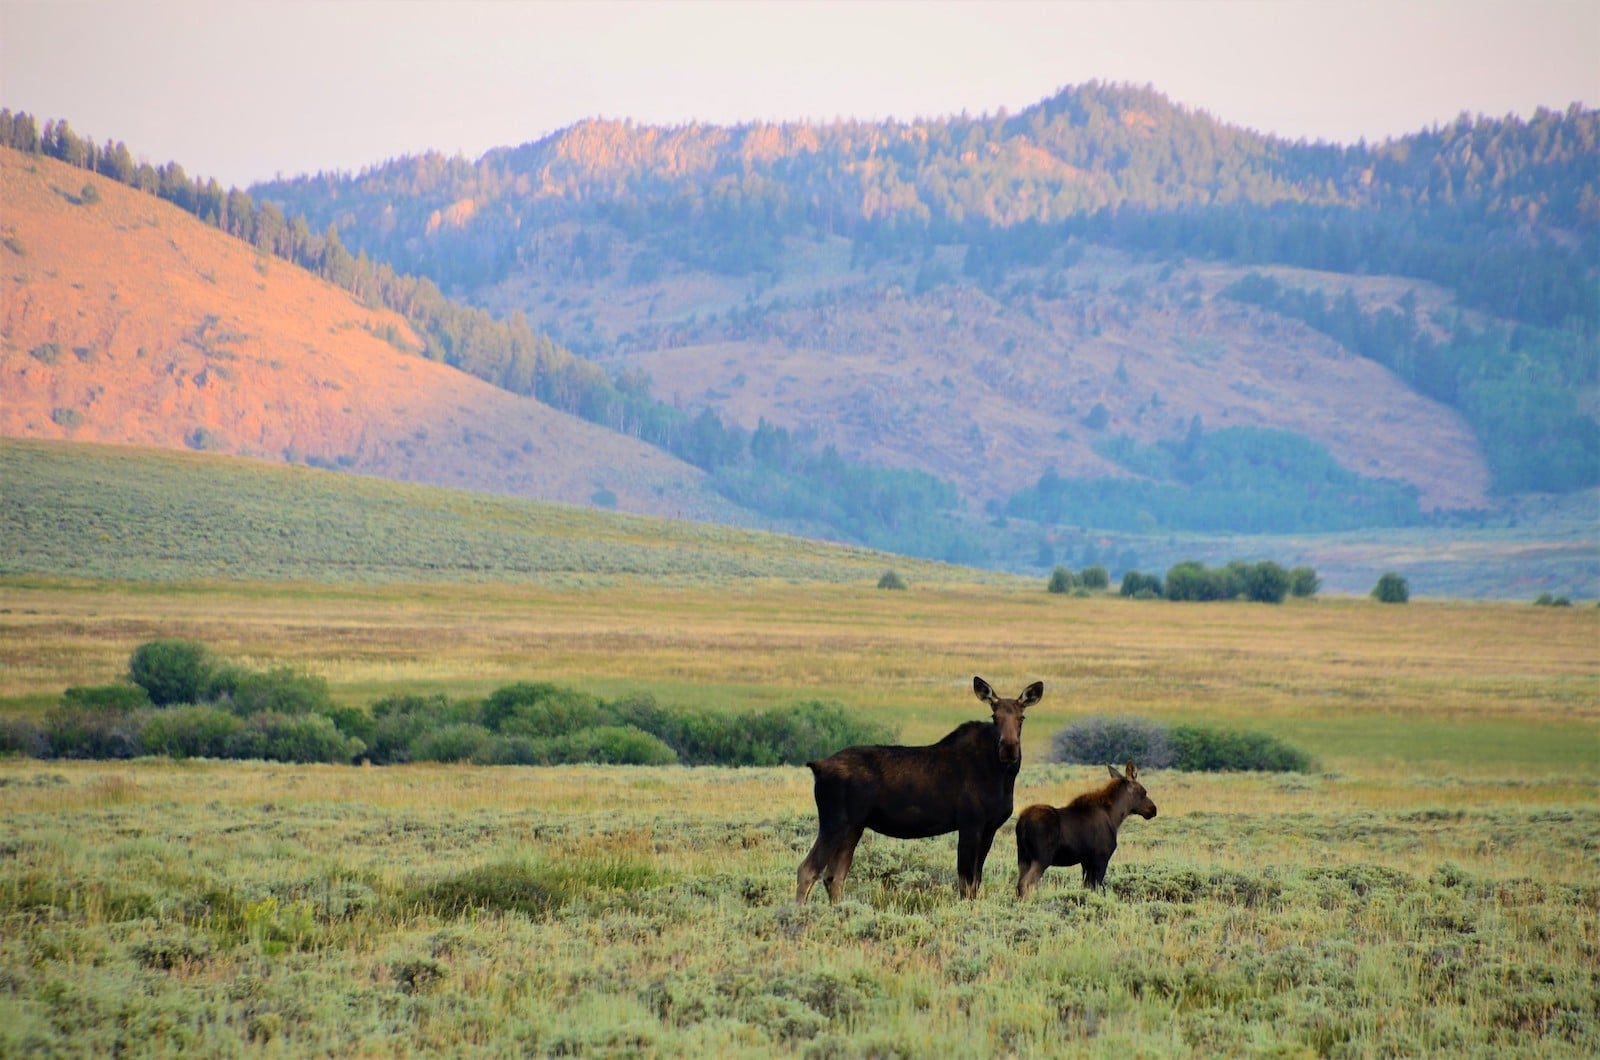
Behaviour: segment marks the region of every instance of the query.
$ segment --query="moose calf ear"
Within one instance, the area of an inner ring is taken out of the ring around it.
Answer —
[[[974,676],[973,681],[973,690],[975,695],[981,700],[992,703],[997,697],[991,687],[984,679],[979,676]]]
[[[1109,775],[1114,779],[1125,779],[1121,773],[1113,766],[1108,763],[1107,767]]]
[[[1042,681],[1035,681],[1027,687],[1019,700],[1019,704],[1025,709],[1041,700],[1044,693],[1044,685]]]
[[[1127,779],[1134,780],[1137,778],[1137,769],[1134,762],[1131,760],[1126,764],[1125,771]]]

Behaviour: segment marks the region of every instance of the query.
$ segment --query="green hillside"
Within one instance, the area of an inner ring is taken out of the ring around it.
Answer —
[[[716,584],[757,578],[833,582],[874,581],[890,566],[911,580],[1003,580],[1007,577],[820,542],[696,523],[646,518],[198,453],[0,439],[0,573],[69,575],[138,580],[249,579],[334,582],[401,582],[522,581],[563,584],[618,582],[636,578],[664,584]]]

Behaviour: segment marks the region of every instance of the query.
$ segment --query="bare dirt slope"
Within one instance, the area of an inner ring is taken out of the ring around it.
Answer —
[[[915,265],[851,266],[846,248],[797,242],[789,246],[775,284],[685,272],[645,285],[630,285],[622,256],[604,280],[575,282],[553,270],[523,273],[476,296],[498,312],[523,309],[533,324],[577,345],[589,340],[597,360],[648,372],[659,396],[688,406],[707,405],[749,429],[761,420],[810,433],[850,457],[884,465],[919,468],[952,480],[971,503],[1004,498],[1053,468],[1065,477],[1125,474],[1095,451],[1096,443],[1122,433],[1144,443],[1182,439],[1197,415],[1207,432],[1240,425],[1291,431],[1324,445],[1343,466],[1363,476],[1400,478],[1417,486],[1424,508],[1471,509],[1487,505],[1488,471],[1474,435],[1458,412],[1416,393],[1394,374],[1307,327],[1220,295],[1247,271],[1199,263],[1142,263],[1096,248],[1063,274],[1018,272],[1006,290],[991,292],[959,279],[915,293]],[[1324,289],[1335,298],[1352,285],[1365,308],[1391,306],[1410,292],[1424,316],[1449,302],[1448,294],[1414,280],[1264,269],[1292,287]],[[947,275],[960,278],[960,260],[950,260]]]
[[[321,463],[366,474],[581,504],[608,490],[624,510],[746,524],[751,519],[706,488],[701,472],[658,451],[403,350],[421,348],[402,317],[362,306],[349,295],[150,196],[53,161],[0,148],[0,435],[195,448],[266,459]]]

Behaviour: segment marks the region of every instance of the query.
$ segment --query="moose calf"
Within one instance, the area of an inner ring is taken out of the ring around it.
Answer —
[[[1157,808],[1138,779],[1136,765],[1129,761],[1124,775],[1108,764],[1111,779],[1103,788],[1080,795],[1060,809],[1044,804],[1029,805],[1018,817],[1016,828],[1019,872],[1016,896],[1024,899],[1049,867],[1081,864],[1084,886],[1103,890],[1107,866],[1116,846],[1117,829],[1131,812],[1149,820],[1157,815]]]

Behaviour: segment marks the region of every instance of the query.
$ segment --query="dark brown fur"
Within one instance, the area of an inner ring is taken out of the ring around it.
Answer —
[[[1017,700],[1000,698],[981,677],[973,678],[974,694],[992,706],[992,722],[966,722],[936,744],[918,747],[879,745],[850,747],[811,764],[819,823],[819,836],[798,871],[796,901],[803,904],[818,877],[824,880],[831,903],[839,899],[859,840],[866,828],[894,838],[922,838],[958,831],[958,885],[962,897],[976,898],[984,864],[995,834],[1012,813],[1014,781],[1020,768],[1022,712],[1043,696],[1043,682],[1032,683]]]
[[[1019,871],[1016,894],[1023,899],[1049,867],[1081,864],[1084,886],[1103,890],[1108,863],[1117,845],[1117,830],[1130,813],[1149,819],[1155,817],[1158,810],[1139,781],[1135,763],[1128,762],[1125,775],[1108,765],[1111,780],[1103,788],[1077,796],[1066,807],[1056,808],[1043,804],[1030,805],[1019,815],[1016,827]]]

